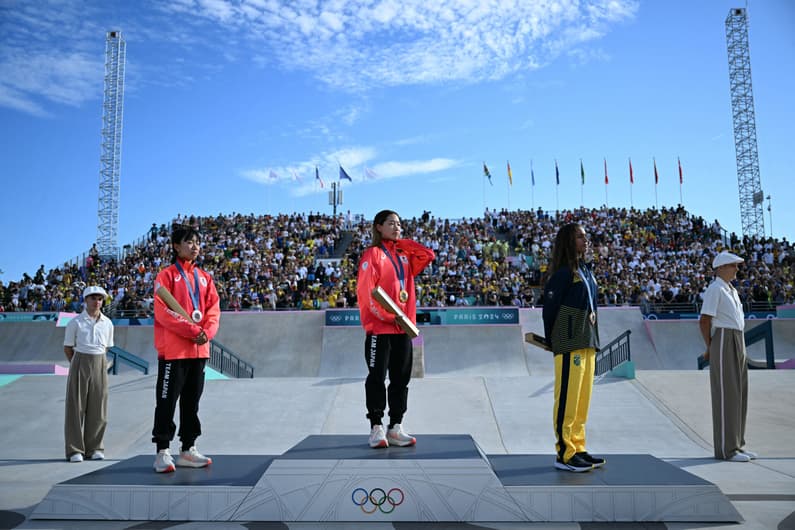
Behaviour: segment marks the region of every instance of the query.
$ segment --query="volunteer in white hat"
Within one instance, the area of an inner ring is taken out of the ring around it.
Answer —
[[[707,347],[704,358],[710,361],[710,377],[713,429],[714,458],[738,462],[747,462],[755,458],[756,454],[744,449],[748,391],[748,379],[744,333],[744,314],[741,301],[737,291],[731,282],[735,280],[739,266],[744,260],[738,256],[727,251],[722,251],[714,259],[712,264],[716,277],[704,293],[699,325],[702,336]]]
[[[104,460],[104,435],[107,424],[108,385],[106,352],[114,343],[114,329],[111,320],[101,313],[102,306],[108,295],[101,286],[92,285],[85,288],[83,294],[85,309],[81,314],[69,321],[66,327],[64,341],[64,352],[70,363],[65,404],[65,455],[70,462],[82,462],[85,454],[93,460]]]

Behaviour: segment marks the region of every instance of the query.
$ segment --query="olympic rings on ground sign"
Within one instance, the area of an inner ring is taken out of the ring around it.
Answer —
[[[354,505],[359,506],[364,513],[369,514],[374,513],[377,509],[386,514],[392,513],[396,507],[402,504],[404,500],[404,492],[399,488],[393,488],[386,492],[381,488],[372,488],[369,492],[363,488],[358,487],[351,493],[351,498]]]

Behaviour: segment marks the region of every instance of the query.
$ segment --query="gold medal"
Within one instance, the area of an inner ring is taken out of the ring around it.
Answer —
[[[399,298],[400,302],[405,303],[409,300],[409,295],[407,291],[403,289],[401,289],[399,293]]]

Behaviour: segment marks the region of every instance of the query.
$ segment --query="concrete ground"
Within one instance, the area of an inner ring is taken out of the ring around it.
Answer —
[[[107,461],[70,464],[63,456],[63,412],[66,377],[50,375],[0,376],[0,528],[47,529],[139,529],[412,528],[457,529],[485,527],[499,529],[684,529],[713,528],[774,529],[795,528],[795,370],[751,370],[747,446],[761,456],[751,463],[733,463],[713,460],[708,372],[694,370],[692,332],[686,323],[668,323],[649,331],[636,313],[620,310],[607,319],[603,329],[612,336],[622,329],[633,329],[633,357],[639,361],[636,380],[602,377],[596,382],[588,425],[589,452],[607,456],[621,453],[644,453],[656,456],[718,485],[745,519],[745,523],[725,525],[687,523],[425,524],[393,524],[219,523],[43,521],[26,518],[55,484],[139,454],[155,454],[150,438],[155,378],[126,371],[110,379],[109,428],[105,437]],[[247,380],[207,380],[201,413],[204,433],[197,445],[206,454],[280,454],[311,434],[361,434],[364,445],[369,427],[364,415],[364,364],[361,360],[363,338],[351,329],[329,333],[330,327],[302,335],[289,318],[260,327],[258,320],[249,316],[239,322],[243,336],[235,336],[237,320],[224,320],[227,335],[220,341],[237,352],[257,347],[258,378]],[[552,380],[550,354],[527,346],[516,348],[516,337],[527,331],[539,331],[540,315],[523,311],[520,326],[498,336],[511,336],[510,343],[494,346],[495,333],[477,333],[477,327],[458,331],[425,329],[426,377],[411,381],[405,427],[412,433],[470,434],[487,454],[549,454],[552,466],[554,446],[551,424]],[[17,350],[40,351],[40,347],[0,326],[0,352],[5,358],[6,336]],[[9,354],[12,362],[56,360],[61,350],[31,359],[29,355]],[[56,331],[39,326],[52,350],[59,339]],[[444,341],[465,352],[460,356],[440,349]],[[145,344],[141,330],[134,330],[125,339]],[[643,369],[654,364],[665,364],[667,369]]]

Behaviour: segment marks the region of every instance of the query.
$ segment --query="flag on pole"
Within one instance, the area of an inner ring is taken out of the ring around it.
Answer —
[[[607,165],[606,158],[604,160],[605,178],[605,184],[606,186],[609,182]]]
[[[491,175],[489,170],[485,162],[483,164],[483,168],[484,176],[486,176],[487,177],[490,184],[490,185],[494,186],[493,185],[491,178]]]
[[[680,186],[683,182],[683,172],[680,160],[678,156],[678,167]]]
[[[339,167],[339,180],[347,179],[348,181],[352,182],[352,179],[349,174],[345,171],[341,165]]]
[[[512,174],[511,167],[509,161],[507,163],[507,171],[509,182],[509,186],[512,186]]]
[[[320,176],[318,167],[316,166],[315,170],[316,180],[317,181],[319,182],[321,188],[324,188],[324,182]]]
[[[631,158],[629,158],[629,168],[630,184],[634,184],[634,177],[633,170],[631,162]]]
[[[276,172],[272,170],[269,170],[269,174],[268,177],[275,180],[278,179],[278,176]]]
[[[559,185],[559,170],[557,161],[555,159],[555,165],[556,181],[556,185],[560,186]]]
[[[656,159],[653,159],[654,165],[654,169],[655,185],[657,185],[659,180],[658,172],[656,164]]]
[[[585,173],[583,163],[581,158],[580,162],[581,178],[581,182],[583,186],[585,183]]]
[[[535,180],[534,176],[533,163],[531,159],[531,184],[533,188],[535,185]]]

